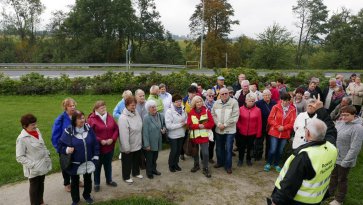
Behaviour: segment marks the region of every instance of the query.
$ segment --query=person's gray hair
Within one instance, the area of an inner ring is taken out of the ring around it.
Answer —
[[[257,95],[253,93],[248,93],[245,98],[247,100],[252,100],[256,101],[257,99]]]
[[[159,89],[159,86],[156,85],[152,85],[150,89],[150,94],[156,94],[155,91],[155,90]]]
[[[327,126],[322,120],[315,118],[314,118],[306,125],[306,129],[310,132],[311,137],[311,141],[323,141],[325,137],[327,130]]]
[[[249,80],[243,80],[241,83],[241,85],[250,85],[250,84]]]
[[[306,101],[307,103],[306,102],[307,105],[312,104],[314,104],[318,101],[316,99],[312,98],[311,98]]]
[[[142,89],[138,89],[135,91],[135,95],[137,95],[142,92],[145,93]]]
[[[267,89],[265,89],[262,93],[262,95],[271,95],[271,91]]]
[[[223,91],[226,91],[228,94],[229,90],[226,88],[224,87],[220,89],[219,93]]]
[[[346,100],[348,103],[348,105],[351,105],[352,103],[352,98],[350,96],[346,96],[342,98],[342,100]]]
[[[204,105],[204,102],[202,98],[202,97],[199,96],[195,96],[195,98],[194,96],[191,102],[191,106],[190,104],[191,109],[195,108],[196,106],[197,101],[199,100],[203,102]]]
[[[206,92],[206,95],[215,95],[215,93],[212,89],[208,89]]]
[[[126,97],[134,95],[131,93],[133,92],[129,90],[125,90],[122,95],[122,98],[126,98]]]
[[[312,77],[310,82],[319,83],[320,82],[319,78],[313,77]]]
[[[336,82],[336,79],[335,78],[331,78],[330,77],[329,82]]]
[[[159,88],[164,88],[162,87],[166,88],[166,85],[164,83],[160,83],[162,84],[159,84]]]
[[[150,108],[150,107],[155,106],[157,106],[155,101],[153,100],[147,100],[147,102],[145,104],[145,108],[147,111],[148,113]]]

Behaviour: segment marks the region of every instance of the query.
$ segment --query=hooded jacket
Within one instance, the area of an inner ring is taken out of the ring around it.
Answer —
[[[24,176],[28,178],[32,178],[44,175],[48,173],[52,168],[52,163],[50,157],[50,152],[46,147],[43,139],[41,134],[37,128],[37,132],[39,133],[39,139],[34,138],[27,132],[23,129],[18,137],[16,141],[16,161],[23,165]]]
[[[338,158],[336,164],[346,168],[349,167],[354,167],[356,164],[357,158],[360,152],[362,144],[363,137],[363,133],[362,118],[358,117],[353,120],[354,121],[349,122],[337,121],[336,126],[338,134],[336,145],[339,151],[338,154]]]
[[[96,115],[94,111],[88,118],[88,123],[95,133],[96,134],[96,138],[99,143],[100,149],[100,153],[102,154],[106,154],[114,150],[114,147],[118,137],[119,133],[118,127],[115,121],[109,113],[107,113],[106,123],[104,123],[100,116]],[[111,145],[102,145],[101,142],[103,140],[107,140],[112,138],[113,142]]]
[[[52,135],[51,139],[53,147],[56,149],[58,153],[60,152],[57,146],[58,146],[58,141],[62,135],[65,129],[71,124],[71,120],[67,113],[65,111],[56,118],[52,128]]]
[[[278,104],[273,107],[268,118],[268,125],[270,126],[268,134],[273,137],[286,139],[290,139],[290,135],[292,131],[293,127],[296,117],[296,111],[295,107],[291,104],[290,104],[286,115],[284,118],[284,113],[282,105],[282,101]],[[278,131],[279,126],[283,126],[284,130],[282,132]]]

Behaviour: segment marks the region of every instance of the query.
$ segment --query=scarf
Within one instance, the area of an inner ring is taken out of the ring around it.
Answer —
[[[208,110],[211,111],[213,106],[215,102],[214,100],[211,102],[210,102],[207,100],[205,100],[205,104]]]
[[[183,109],[182,107],[175,107],[175,112],[176,110],[178,114],[181,115],[182,115]]]
[[[26,130],[26,132],[32,136],[37,139],[39,139],[39,134],[36,130],[34,131],[30,131]]]
[[[337,93],[335,91],[332,97],[333,100],[342,99],[345,95],[345,93],[343,92]]]

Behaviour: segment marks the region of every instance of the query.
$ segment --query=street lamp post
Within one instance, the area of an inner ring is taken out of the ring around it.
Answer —
[[[205,0],[202,0],[203,11],[202,12],[202,25],[201,40],[201,45],[200,60],[200,69],[204,68],[203,67],[203,47],[204,33],[205,23],[204,19],[205,9]]]

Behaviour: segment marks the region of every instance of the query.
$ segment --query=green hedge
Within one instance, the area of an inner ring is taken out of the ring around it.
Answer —
[[[231,85],[236,81],[239,74],[244,72],[251,83],[258,82],[261,90],[265,82],[270,82],[282,77],[291,89],[307,83],[312,76],[319,77],[321,81],[321,86],[325,86],[329,80],[320,72],[301,72],[294,76],[288,76],[282,72],[274,72],[268,73],[263,76],[258,76],[257,71],[253,69],[237,68],[235,69],[215,69],[215,75],[211,76],[191,74],[185,70],[178,72],[174,72],[168,75],[162,75],[154,71],[149,74],[142,74],[136,77],[132,72],[128,73],[120,72],[121,73],[108,72],[102,75],[92,77],[84,77],[70,78],[66,75],[56,78],[45,77],[38,73],[32,73],[24,75],[18,80],[14,80],[0,72],[0,94],[7,95],[34,95],[57,94],[110,94],[121,93],[127,89],[134,91],[139,88],[143,89],[147,92],[152,85],[162,83],[166,84],[170,93],[176,93],[185,94],[189,85],[194,82],[201,84],[205,88],[209,88],[215,85],[217,76],[221,75],[225,77],[225,81],[226,85]]]

